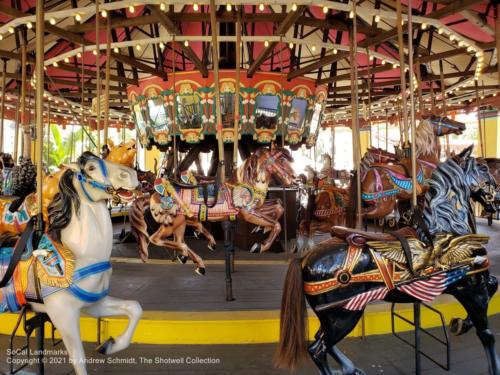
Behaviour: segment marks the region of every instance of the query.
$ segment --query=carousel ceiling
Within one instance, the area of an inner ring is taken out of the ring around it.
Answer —
[[[79,119],[82,105],[88,112],[97,90],[96,64],[101,72],[100,82],[104,83],[108,35],[110,46],[109,102],[111,118],[121,122],[131,121],[127,90],[128,86],[139,86],[141,80],[153,76],[165,81],[173,80],[173,72],[197,71],[204,78],[213,70],[212,44],[209,1],[104,1],[99,4],[99,33],[96,32],[96,5],[94,1],[48,0],[45,4],[45,40],[46,94],[50,99],[52,113]],[[308,0],[245,1],[216,1],[220,69],[235,69],[236,24],[241,23],[241,72],[251,79],[257,72],[279,72],[284,82],[291,82],[298,77],[306,77],[327,88],[326,118],[333,121],[350,117],[351,89],[351,63],[349,57],[349,31],[353,24],[352,2],[344,1]],[[495,20],[495,6],[493,2],[472,0],[413,0],[412,5],[413,48],[416,74],[412,80],[420,79],[423,102],[427,105],[442,106],[444,92],[447,109],[466,109],[482,104],[495,104],[498,84]],[[368,105],[372,117],[394,113],[401,93],[399,49],[403,47],[405,68],[408,63],[408,35],[399,44],[396,23],[396,1],[392,0],[358,1],[356,9],[358,86],[361,112],[365,117]],[[35,0],[2,0],[0,4],[0,53],[6,72],[6,100],[11,109],[17,104],[22,80],[23,47],[26,51],[27,80],[33,81],[35,43],[34,24]],[[407,1],[403,1],[403,30],[408,31],[407,15]],[[28,89],[28,97],[34,97],[33,89]]]

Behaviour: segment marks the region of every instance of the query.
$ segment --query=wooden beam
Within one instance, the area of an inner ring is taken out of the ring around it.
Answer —
[[[123,77],[115,75],[110,75],[110,80],[117,82],[119,82],[132,85],[138,85],[138,80],[133,79],[125,77]],[[80,69],[71,65],[63,63],[59,63],[58,68],[67,71],[76,73],[80,73],[81,71]],[[85,75],[92,76],[90,77],[95,77],[96,75],[96,71],[94,70],[84,69],[83,71]],[[101,72],[101,76],[103,76],[103,72]]]
[[[395,69],[390,63],[389,65],[385,66],[378,66],[378,67],[374,69],[366,68],[368,69],[359,70],[357,74],[359,75],[357,76],[368,76],[368,75],[387,71]],[[320,85],[345,80],[349,80],[352,74],[348,73],[347,74],[332,76],[334,77],[325,78],[318,81],[319,86]]]
[[[161,24],[170,34],[177,35],[181,35],[180,31],[173,21],[168,17],[166,13],[162,11],[158,6],[151,6],[151,5],[147,7],[151,10],[152,14],[156,16]],[[189,60],[196,66],[197,70],[201,73],[203,77],[208,77],[208,69],[206,65],[204,65],[190,46],[185,46],[182,42],[180,45],[182,50]]]
[[[426,56],[418,58],[416,61],[417,64],[427,63],[428,62],[444,59],[458,55],[463,54],[467,52],[467,48],[458,48],[452,50],[446,51],[439,53],[433,54]]]
[[[288,13],[284,20],[280,24],[277,29],[275,35],[280,36],[285,35],[291,26],[295,23],[302,13],[306,8],[306,6],[299,6],[295,12]],[[271,42],[252,63],[247,72],[247,77],[252,77],[256,71],[266,59],[273,50],[278,43],[279,42]]]
[[[167,79],[166,78],[167,73],[161,70],[158,70],[151,66],[145,64],[129,56],[124,55],[113,52],[111,52],[111,57],[114,59],[130,66],[132,66],[144,72],[149,73],[155,76],[157,76],[163,79]]]

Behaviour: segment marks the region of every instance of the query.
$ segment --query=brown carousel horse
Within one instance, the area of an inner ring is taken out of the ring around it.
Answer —
[[[132,231],[138,242],[139,251],[142,259],[147,260],[149,243],[173,249],[184,257],[189,257],[197,266],[196,272],[203,274],[205,269],[202,259],[184,243],[184,234],[186,225],[193,226],[213,242],[213,237],[201,225],[202,221],[217,222],[232,220],[238,218],[263,228],[265,232],[269,232],[268,238],[262,243],[252,245],[251,252],[266,252],[271,246],[282,229],[279,220],[284,211],[280,200],[265,200],[272,176],[277,178],[285,186],[291,185],[295,178],[291,164],[293,160],[288,150],[280,148],[261,148],[243,162],[231,180],[219,186],[215,183],[211,183],[195,185],[183,184],[166,179],[157,180],[155,186],[156,192],[150,197],[139,198],[133,204],[129,212]],[[173,241],[167,238],[173,235]]]
[[[364,205],[363,212],[363,217],[369,219],[378,219],[383,218],[394,211],[398,199],[407,200],[411,198],[412,185],[411,172],[411,160],[407,158],[391,164],[379,163],[370,164],[367,168],[362,165],[360,169],[362,182],[361,189],[361,194]],[[439,163],[439,156],[440,150],[439,137],[448,134],[461,134],[465,129],[465,124],[443,117],[432,116],[420,122],[416,132],[417,180],[417,194],[420,196],[425,193],[427,186],[426,182],[430,177],[433,171]]]
[[[470,199],[474,199],[490,211],[495,210],[489,200],[491,188],[496,185],[484,162],[471,157],[471,147],[438,166],[429,181],[431,187],[426,194],[424,211],[418,231],[408,227],[393,233],[371,233],[336,226],[331,230],[336,237],[321,243],[303,257],[293,259],[289,266],[285,281],[281,307],[280,339],[276,360],[276,366],[294,369],[307,352],[322,375],[330,375],[336,372],[328,365],[328,353],[340,366],[344,375],[364,375],[336,345],[353,330],[360,319],[366,306],[370,301],[379,300],[402,303],[411,303],[430,300],[443,293],[451,294],[460,302],[468,313],[486,353],[489,374],[500,375],[500,360],[495,350],[495,336],[488,327],[487,309],[491,297],[498,287],[497,280],[487,272],[489,263],[484,245],[488,240],[487,236],[475,233],[473,209]],[[312,343],[307,349],[306,299],[320,321],[320,327]]]

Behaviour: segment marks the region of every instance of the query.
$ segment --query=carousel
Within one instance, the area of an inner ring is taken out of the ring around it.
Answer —
[[[0,101],[0,373],[34,373],[231,373],[282,373],[286,369],[302,374],[421,374],[435,367],[458,374],[500,374],[494,330],[499,327],[498,262],[493,251],[499,235],[500,179],[500,67],[497,62],[500,45],[500,21],[497,1],[394,0],[346,1],[307,0],[237,1],[120,0],[114,1],[0,1],[1,96]],[[468,368],[453,355],[453,345],[463,345],[471,364]],[[474,327],[479,341],[466,333]],[[408,345],[394,345],[394,337]]]

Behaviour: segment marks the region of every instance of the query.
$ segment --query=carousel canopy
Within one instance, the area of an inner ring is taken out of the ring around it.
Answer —
[[[360,1],[357,6],[355,20],[351,2],[319,0],[272,0],[262,1],[215,1],[219,54],[218,59],[219,69],[236,69],[236,25],[241,22],[241,74],[252,84],[252,79],[262,73],[278,73],[282,89],[292,87],[295,79],[306,79],[312,82],[311,96],[315,87],[325,87],[325,121],[350,117],[352,63],[357,67],[360,111],[366,111],[369,105],[372,116],[395,112],[395,103],[408,88],[401,88],[400,65],[408,66],[408,2],[403,0],[403,39],[398,41],[396,4],[394,0]],[[45,3],[45,82],[46,96],[51,99],[51,113],[79,119],[82,109],[90,117],[93,98],[97,96],[96,65],[101,73],[100,81],[104,85],[107,41],[110,45],[109,102],[111,119],[128,124],[134,120],[128,95],[131,87],[140,87],[144,80],[153,77],[162,82],[172,82],[174,69],[177,74],[194,71],[202,78],[208,78],[214,67],[211,48],[212,38],[210,1],[117,1],[100,3],[97,18],[95,1],[49,0]],[[476,96],[481,103],[496,104],[498,80],[494,2],[471,0],[413,0],[411,4],[414,77],[406,77],[420,87],[425,105],[439,107],[443,101],[441,95],[446,95],[446,109],[467,109],[477,105]],[[5,99],[9,108],[14,109],[20,94],[23,65],[27,67],[25,82],[34,82],[35,44],[35,0],[2,0],[0,4],[0,53],[6,73]],[[355,62],[349,59],[350,38],[349,33],[356,21],[357,52]],[[27,89],[27,97],[34,96],[34,89]],[[100,21],[98,34],[96,28],[96,18]],[[399,50],[405,51],[400,62]]]

